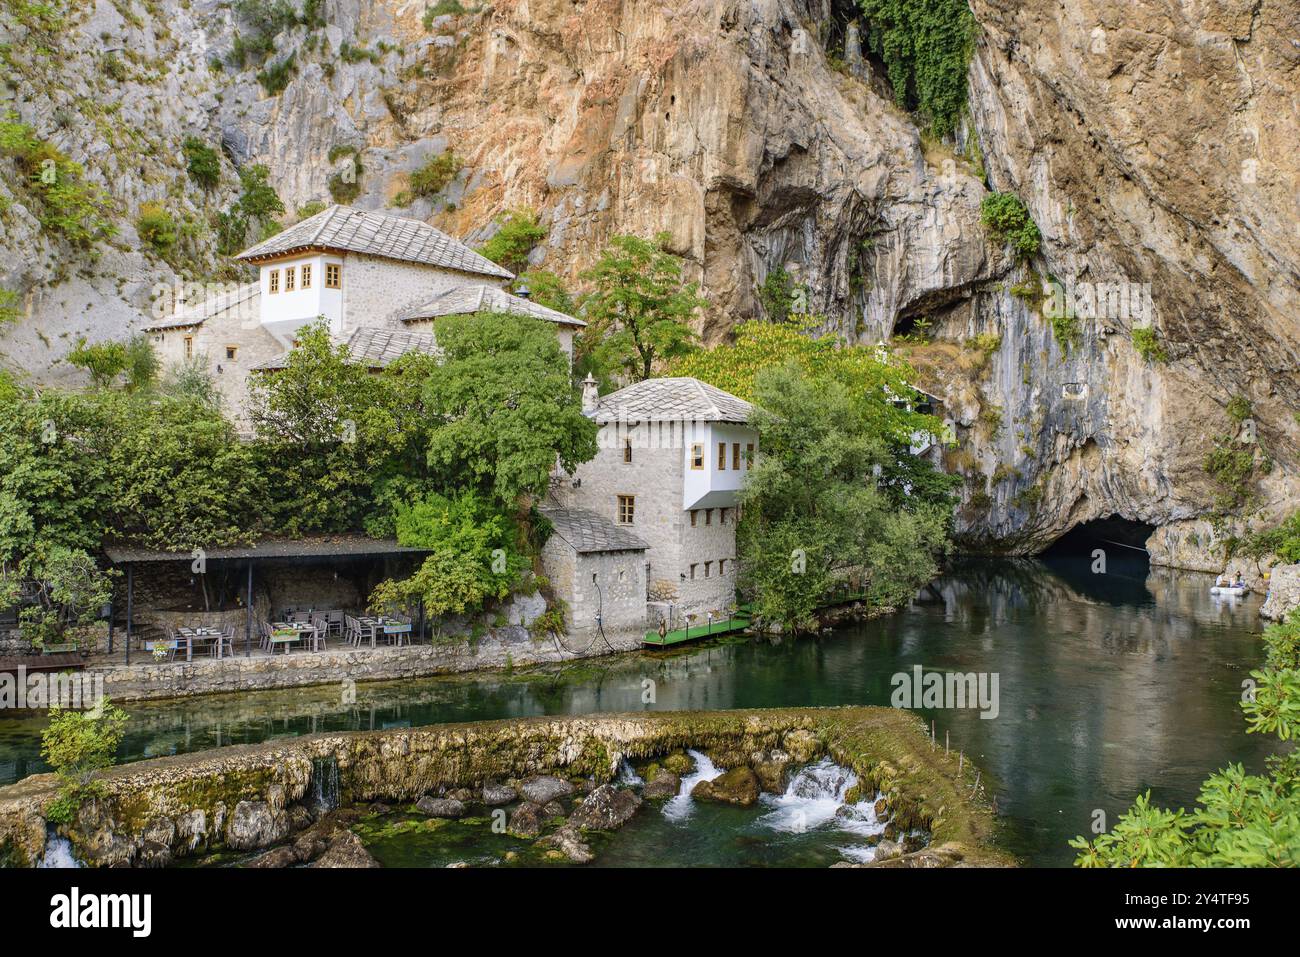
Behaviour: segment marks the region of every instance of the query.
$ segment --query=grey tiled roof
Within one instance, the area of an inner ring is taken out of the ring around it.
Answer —
[[[667,377],[645,380],[601,397],[592,415],[596,422],[625,421],[689,421],[743,423],[748,421],[754,408],[751,404],[715,387],[689,377]]]
[[[152,332],[200,325],[203,321],[260,297],[260,284],[256,281],[238,287],[230,292],[222,295],[211,297],[195,304],[189,304],[171,317],[146,327],[143,331]],[[251,316],[256,306],[250,303],[246,308]]]
[[[438,354],[435,335],[428,333],[411,332],[380,327],[363,326],[353,331],[344,341],[349,350],[351,362],[373,368],[382,368],[406,353],[416,351],[432,355]],[[287,366],[288,352],[274,359],[252,368],[258,371],[283,369]]]
[[[541,509],[542,514],[552,522],[555,534],[579,553],[644,550],[650,546],[626,528],[618,525],[587,509],[550,507]]]
[[[290,227],[240,254],[236,259],[247,260],[280,254],[303,248],[324,248],[348,251],[509,279],[513,274],[482,256],[449,235],[421,221],[335,205]]]
[[[444,291],[428,302],[399,314],[398,319],[404,323],[452,315],[472,314],[483,311],[503,312],[530,316],[554,323],[581,327],[587,325],[584,321],[486,284],[469,284]]]

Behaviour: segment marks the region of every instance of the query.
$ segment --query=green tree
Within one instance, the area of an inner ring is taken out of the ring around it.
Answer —
[[[67,356],[68,363],[87,370],[95,387],[100,388],[108,387],[125,371],[127,363],[126,348],[124,342],[110,341],[88,344],[85,337],[81,337]]]
[[[1024,202],[1015,194],[1007,192],[995,192],[985,197],[981,203],[981,221],[997,241],[1010,243],[1018,260],[1027,260],[1038,254],[1041,247],[1041,234]]]
[[[530,298],[541,305],[571,315],[577,311],[577,303],[564,281],[555,273],[545,270],[530,270],[521,274],[519,280],[528,286]]]
[[[1091,841],[1081,835],[1069,843],[1080,852],[1075,862],[1080,867],[1300,867],[1300,753],[1292,750],[1268,757],[1265,775],[1247,774],[1241,765],[1230,765],[1205,780],[1195,810],[1167,810],[1151,806],[1149,792],[1139,796],[1132,807],[1119,818],[1112,829]],[[1268,626],[1263,636],[1267,651],[1264,669],[1251,672],[1257,688],[1240,704],[1247,717],[1248,733],[1272,734],[1287,742],[1300,735],[1300,612],[1294,612],[1286,622]]]
[[[94,711],[80,712],[51,708],[49,724],[42,733],[42,756],[53,768],[60,781],[60,794],[45,811],[46,819],[56,823],[69,823],[84,800],[100,795],[103,788],[96,779],[96,773],[115,764],[117,750],[124,735],[128,718],[125,712],[103,699]]]
[[[937,572],[937,558],[947,550],[952,501],[945,492],[929,498],[903,488],[891,489],[879,480],[888,466],[909,453],[894,430],[898,419],[888,392],[861,393],[833,375],[809,376],[794,361],[760,370],[753,389],[757,407],[751,423],[759,432],[761,452],[741,491],[742,518],[737,534],[742,590],[752,596],[760,617],[798,629],[806,626],[834,583],[851,581],[864,586],[873,605],[898,605]]]
[[[595,265],[582,276],[594,286],[583,302],[589,326],[581,335],[581,354],[599,373],[620,370],[638,381],[652,377],[656,364],[679,359],[694,350],[696,337],[688,323],[695,312],[708,304],[697,294],[698,284],[683,281],[681,260],[666,250],[670,234],[661,232],[652,241],[628,235],[614,236]]]
[[[187,171],[192,180],[203,189],[213,189],[219,184],[221,171],[219,155],[217,151],[195,136],[186,136],[181,147],[187,163]]]
[[[81,631],[99,618],[101,607],[110,600],[112,592],[110,576],[98,567],[94,559],[84,550],[55,545],[51,547],[39,563],[28,567],[31,601],[23,606],[19,616],[20,630],[24,638],[38,648],[70,640],[79,645],[83,639]]]
[[[441,153],[427,158],[424,163],[410,174],[410,192],[416,196],[432,197],[440,194],[459,172],[464,163],[449,149]]]
[[[595,424],[582,413],[580,400],[570,380],[568,363],[549,323],[499,312],[441,319],[435,328],[444,361],[428,370],[423,401],[439,423],[430,435],[426,458],[445,488],[478,489],[511,507],[523,496],[543,494],[557,460],[567,469],[590,459],[597,452]]]

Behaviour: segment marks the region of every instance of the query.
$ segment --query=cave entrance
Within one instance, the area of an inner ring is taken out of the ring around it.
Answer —
[[[1146,542],[1157,526],[1124,518],[1118,515],[1111,516],[1077,524],[1039,554],[1045,556],[1090,555],[1094,549],[1101,548],[1112,554],[1117,552],[1126,557],[1150,560],[1146,548]]]

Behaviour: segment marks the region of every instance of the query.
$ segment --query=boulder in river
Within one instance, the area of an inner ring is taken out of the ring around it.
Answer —
[[[658,800],[669,799],[676,796],[680,789],[680,778],[675,774],[665,769],[661,769],[656,776],[643,787],[642,795],[645,800]]]
[[[464,816],[466,812],[466,805],[455,798],[437,798],[430,796],[424,796],[416,803],[415,809],[421,813],[434,818],[459,818]]]
[[[755,804],[759,796],[759,781],[753,770],[746,766],[740,766],[727,771],[711,781],[700,781],[692,791],[692,797],[697,800],[705,800],[745,807]]]
[[[604,784],[588,795],[569,818],[570,825],[591,830],[612,830],[620,827],[633,817],[643,800],[634,790],[618,788],[610,784]]]
[[[755,762],[753,769],[763,791],[773,794],[784,794],[787,784],[787,773],[791,763],[788,756],[773,755],[764,760]]]
[[[513,834],[524,837],[534,837],[541,833],[545,816],[544,808],[536,803],[527,801],[520,804],[511,815],[507,827],[508,831]]]
[[[514,788],[504,785],[487,784],[482,789],[482,801],[485,805],[493,807],[509,804],[515,801],[518,795]]]
[[[660,763],[663,768],[680,777],[692,773],[695,768],[695,761],[690,755],[682,751],[678,751],[665,756]]]
[[[588,846],[582,840],[581,835],[577,828],[570,825],[566,825],[550,835],[538,841],[536,846],[558,851],[573,863],[585,864],[593,859],[594,855]]]
[[[235,850],[249,850],[269,846],[282,840],[289,834],[289,817],[283,808],[276,810],[267,801],[240,801],[236,805],[227,823],[226,834],[226,845]]]
[[[380,866],[364,845],[360,838],[350,830],[342,830],[332,839],[328,848],[320,857],[309,866],[315,868],[376,868]]]
[[[550,775],[540,775],[524,781],[520,788],[523,797],[528,801],[538,805],[545,805],[556,799],[567,796],[573,793],[575,789],[571,783],[560,778]]]

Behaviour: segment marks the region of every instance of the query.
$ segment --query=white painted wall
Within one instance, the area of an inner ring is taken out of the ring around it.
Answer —
[[[263,327],[288,348],[292,343],[298,329],[322,316],[327,318],[332,332],[340,334],[343,322],[341,291],[325,289],[325,266],[327,262],[342,264],[343,257],[316,254],[266,264],[259,266],[259,281],[261,293],[261,320]],[[311,267],[311,285],[304,290],[301,283],[302,269],[305,265]],[[293,269],[295,278],[294,288],[291,292],[286,289],[287,270]],[[271,293],[271,277],[274,272],[278,277],[278,292]]]
[[[745,426],[721,423],[687,423],[687,439],[683,454],[684,475],[682,508],[687,509],[734,506],[746,472],[746,449],[751,442],[758,450],[758,434]],[[691,468],[692,446],[696,443],[702,443],[704,452],[704,469]],[[718,443],[726,444],[726,466],[719,469],[718,454]],[[740,447],[740,468],[735,468],[734,447],[737,442]]]

